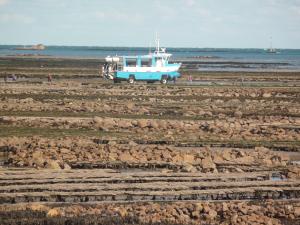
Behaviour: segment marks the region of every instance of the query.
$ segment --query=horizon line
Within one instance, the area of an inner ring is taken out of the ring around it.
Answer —
[[[151,48],[155,48],[155,46],[150,46],[152,47],[146,46],[128,46],[114,45],[116,46],[110,45],[67,45],[63,45],[49,44],[51,45],[45,44],[41,44],[47,47],[96,47],[115,48],[147,48],[147,49]],[[184,47],[180,46],[179,47],[169,46],[163,46],[166,48],[171,48],[194,49],[269,49],[269,47],[265,48],[257,47],[186,47],[188,46]],[[33,46],[38,44],[1,44],[0,42],[0,46]],[[274,49],[291,50],[300,50],[300,48],[285,48],[279,47]],[[37,43],[40,44],[42,43]]]

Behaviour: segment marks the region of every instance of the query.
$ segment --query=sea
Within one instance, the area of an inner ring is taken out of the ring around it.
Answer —
[[[199,71],[300,71],[300,49],[277,49],[277,53],[269,53],[264,49],[245,49],[211,48],[167,48],[167,52],[172,54],[172,60],[182,62],[196,62]],[[52,57],[75,58],[85,58],[102,59],[107,56],[140,55],[144,55],[155,50],[142,47],[113,47],[79,46],[46,46],[45,50],[38,51],[34,50],[16,50],[16,48],[21,46],[9,45],[0,45],[0,56],[35,56]]]

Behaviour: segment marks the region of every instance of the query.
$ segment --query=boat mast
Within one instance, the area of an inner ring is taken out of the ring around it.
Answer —
[[[157,31],[156,33],[156,46],[157,44],[156,48],[156,52],[159,53],[160,49],[160,42],[159,37]]]
[[[270,38],[270,49],[272,50],[273,49],[272,40],[272,35]]]

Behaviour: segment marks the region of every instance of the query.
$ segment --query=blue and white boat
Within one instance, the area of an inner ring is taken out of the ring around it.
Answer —
[[[132,84],[136,81],[146,81],[149,83],[154,83],[155,81],[159,81],[164,84],[171,80],[175,80],[181,75],[178,71],[181,66],[181,63],[169,63],[170,58],[173,54],[166,53],[166,48],[160,48],[159,44],[159,40],[157,40],[157,46],[155,52],[147,55],[135,56],[119,56],[111,57],[109,56],[105,58],[106,62],[102,69],[102,72],[104,77],[112,80],[116,83],[123,81],[127,81]]]

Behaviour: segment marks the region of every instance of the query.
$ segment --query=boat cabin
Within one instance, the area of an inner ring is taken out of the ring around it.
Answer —
[[[105,78],[111,79],[117,82],[124,80],[126,80],[130,83],[134,83],[135,81],[142,80],[150,82],[160,81],[163,83],[167,83],[168,80],[173,80],[181,76],[178,72],[181,65],[180,63],[169,63],[170,58],[172,55],[165,52],[167,50],[157,48],[155,52],[148,55],[132,56],[110,57],[106,57],[106,62],[103,69],[103,74]]]

